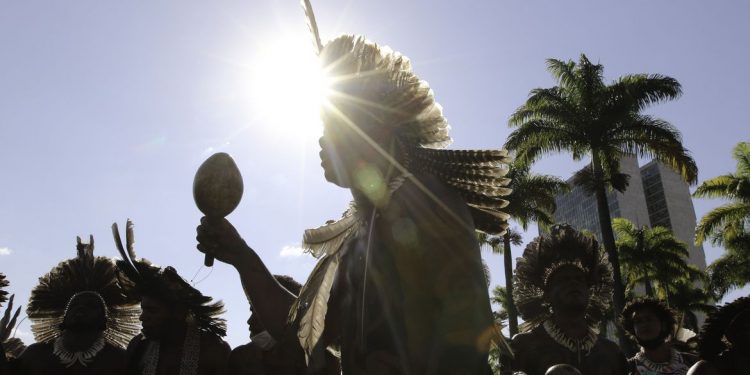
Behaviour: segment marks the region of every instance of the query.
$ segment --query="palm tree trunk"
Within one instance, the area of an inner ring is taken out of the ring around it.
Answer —
[[[510,238],[510,234],[508,232],[503,236],[504,248],[504,268],[506,284],[506,296],[508,307],[508,320],[510,337],[512,338],[518,331],[518,320],[517,313],[513,297],[513,284],[512,261]]]
[[[595,183],[595,192],[597,203],[597,208],[603,245],[607,253],[613,269],[614,288],[613,293],[613,305],[615,314],[619,314],[622,310],[624,306],[624,287],[621,274],[619,258],[616,248],[609,209],[601,164],[597,150],[593,150],[592,155],[592,170]],[[621,347],[625,348],[629,343],[621,327],[618,325],[618,337]]]

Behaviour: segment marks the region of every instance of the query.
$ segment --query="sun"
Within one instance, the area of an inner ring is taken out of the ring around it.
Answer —
[[[329,94],[329,83],[313,50],[310,40],[303,38],[287,38],[270,41],[260,46],[250,64],[251,70],[250,86],[252,106],[256,116],[260,118],[264,125],[270,127],[273,132],[280,132],[280,135],[309,138],[318,136],[321,132],[320,110]]]

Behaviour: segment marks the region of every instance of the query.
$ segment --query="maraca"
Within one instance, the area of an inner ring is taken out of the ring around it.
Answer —
[[[195,175],[193,186],[193,196],[198,209],[210,220],[217,220],[222,219],[231,213],[240,203],[243,192],[243,181],[239,170],[233,159],[226,153],[221,152],[211,156],[200,166]],[[214,258],[207,254],[203,263],[210,268],[213,264]]]

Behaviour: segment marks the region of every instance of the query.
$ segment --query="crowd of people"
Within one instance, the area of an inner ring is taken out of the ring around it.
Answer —
[[[13,296],[7,299],[7,291],[0,291],[0,303],[8,302],[0,326],[0,374],[244,374],[336,374],[345,373],[491,373],[486,359],[489,348],[488,327],[459,333],[466,336],[441,336],[433,332],[420,332],[433,340],[445,340],[435,347],[448,348],[443,357],[431,359],[442,364],[412,362],[407,346],[413,338],[395,329],[382,310],[365,312],[364,342],[344,342],[346,326],[326,318],[323,336],[331,340],[306,351],[299,321],[288,312],[315,308],[301,299],[305,288],[289,276],[271,275],[263,292],[251,283],[268,272],[251,249],[228,248],[230,243],[240,246],[244,242],[226,221],[209,230],[204,222],[198,230],[202,248],[213,247],[212,255],[237,267],[251,303],[248,325],[251,341],[232,350],[222,338],[226,332],[222,306],[190,285],[171,267],[157,267],[134,253],[132,222],[127,223],[125,247],[116,233],[115,240],[122,259],[95,256],[93,237],[85,244],[78,238],[76,257],[61,262],[41,278],[31,294],[26,310],[36,342],[27,347],[10,336],[21,308],[13,310]],[[621,347],[600,335],[598,329],[610,306],[612,285],[611,266],[596,240],[566,225],[558,225],[528,244],[515,269],[515,298],[524,321],[523,332],[514,336],[501,356],[501,374],[667,374],[750,374],[750,298],[741,298],[710,313],[695,347],[678,339],[676,314],[660,300],[642,297],[628,302],[618,321],[639,349],[628,360]],[[460,318],[453,322],[433,318],[429,325],[437,330],[465,325]],[[376,290],[372,293],[383,305],[404,303]],[[415,350],[426,356],[432,348],[425,338]],[[474,302],[463,296],[455,296],[454,304],[471,306]],[[287,297],[268,304],[266,297],[280,293]],[[431,315],[439,316],[443,309],[433,305]],[[275,319],[265,319],[260,311],[275,314]],[[425,307],[420,307],[425,319],[432,317]],[[284,303],[288,310],[279,310],[273,303]],[[0,288],[9,284],[0,273]],[[372,332],[373,325],[386,332]]]
[[[19,314],[10,298],[0,325],[0,374],[174,374],[491,374],[488,358],[492,348],[499,348],[503,374],[574,374],[597,375],[648,374],[750,374],[750,298],[742,298],[719,309],[702,328],[697,352],[677,342],[674,314],[661,302],[649,299],[632,300],[621,313],[621,325],[641,348],[628,360],[624,348],[605,338],[599,331],[601,320],[612,316],[612,267],[596,240],[566,225],[557,225],[528,245],[516,264],[513,295],[524,322],[522,332],[507,340],[493,315],[476,231],[498,235],[505,232],[509,216],[501,210],[508,204],[507,152],[498,150],[446,150],[449,126],[429,86],[412,72],[408,58],[358,36],[344,35],[322,45],[308,8],[319,57],[332,79],[332,96],[322,114],[324,134],[320,141],[322,165],[327,180],[352,192],[353,203],[338,220],[305,232],[302,245],[319,260],[305,284],[272,273],[227,219],[203,218],[197,229],[197,250],[236,268],[252,312],[248,325],[252,342],[233,349],[222,339],[227,331],[221,304],[187,283],[173,267],[159,267],[135,255],[132,223],[127,222],[124,245],[116,225],[112,227],[120,260],[95,256],[93,237],[86,244],[79,239],[76,256],[59,264],[41,279],[32,292],[26,310],[36,342],[24,348],[11,334]]]

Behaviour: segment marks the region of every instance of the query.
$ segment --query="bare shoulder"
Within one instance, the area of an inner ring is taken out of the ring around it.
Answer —
[[[720,375],[719,371],[709,362],[704,360],[700,360],[693,365],[688,372],[687,375]]]

